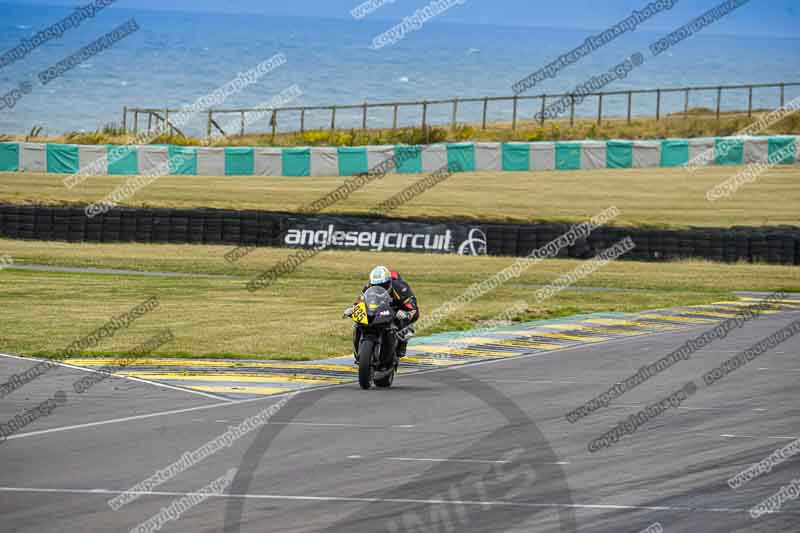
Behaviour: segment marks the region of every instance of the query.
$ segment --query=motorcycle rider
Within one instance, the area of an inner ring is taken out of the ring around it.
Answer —
[[[404,333],[398,338],[397,354],[398,358],[405,357],[408,341],[414,334],[412,324],[419,319],[419,310],[416,297],[407,282],[396,272],[390,270],[384,266],[377,266],[370,272],[369,282],[362,290],[362,294],[353,305],[358,304],[363,298],[363,294],[369,287],[380,286],[388,292],[392,299],[392,305],[396,312],[396,318],[400,331]],[[358,354],[359,336],[359,329],[354,329],[353,339],[354,347],[354,354]],[[344,310],[344,317],[350,317],[354,311],[352,306]]]

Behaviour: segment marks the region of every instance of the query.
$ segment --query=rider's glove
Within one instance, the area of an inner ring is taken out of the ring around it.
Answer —
[[[343,311],[343,318],[351,317],[353,313],[353,307],[349,307]]]
[[[396,318],[400,320],[404,320],[408,318],[410,316],[409,313],[404,310],[400,309],[402,310],[398,310],[396,314]]]

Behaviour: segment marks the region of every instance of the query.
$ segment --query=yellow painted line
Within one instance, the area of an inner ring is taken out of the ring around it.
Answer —
[[[609,339],[602,337],[577,336],[560,333],[553,333],[540,332],[532,334],[534,335],[547,338],[551,338],[565,340],[569,340],[585,342],[599,342],[604,341]]]
[[[784,300],[770,300],[771,303],[776,303],[787,304],[791,305],[796,306],[800,305],[800,300]],[[762,301],[761,299],[748,297],[744,297],[743,300],[756,303]]]
[[[742,310],[738,309],[725,309],[718,306],[708,306],[709,309],[717,313],[725,313],[719,316],[725,316],[729,318],[732,318],[740,315]],[[694,306],[690,309],[705,314],[712,314],[706,311],[705,311],[703,307]],[[768,310],[760,310],[759,312],[763,314],[777,314],[781,311]]]
[[[452,345],[455,346],[471,344],[484,344],[496,342],[498,340],[497,338],[475,337],[458,337],[454,339]]]
[[[276,387],[258,387],[248,386],[244,387],[232,386],[222,386],[210,385],[208,386],[193,386],[189,388],[193,389],[208,392],[239,394],[252,394],[269,395],[284,392],[290,392],[297,389]]]
[[[290,383],[294,382],[303,383],[341,383],[351,381],[347,378],[339,378],[323,376],[316,376],[305,374],[288,375],[276,374],[241,374],[219,373],[210,374],[202,373],[189,374],[185,373],[170,373],[126,372],[123,375],[145,379],[154,380],[185,381],[205,381],[214,382],[219,381],[254,382],[258,383],[277,382],[281,382]]]
[[[418,355],[408,355],[400,361],[407,361],[413,363],[426,364],[438,366],[450,366],[464,363],[461,361],[435,358],[431,358]]]
[[[708,305],[718,305],[740,307],[744,307],[751,308],[756,306],[756,302],[716,302]],[[766,307],[772,309],[776,309],[781,310],[786,308],[788,304],[763,304],[760,306]],[[796,305],[800,306],[800,302]],[[793,307],[790,304],[789,307]]]
[[[683,315],[693,316],[700,315],[714,316],[727,319],[737,316],[737,313],[723,313],[711,311],[699,310],[695,310],[693,311],[688,311],[683,313]]]
[[[276,362],[255,363],[249,362],[245,363],[228,361],[217,361],[182,359],[137,359],[135,363],[125,366],[163,366],[194,367],[214,367],[239,368],[275,368],[298,369],[302,370],[309,369],[344,371],[353,371],[353,367],[346,365],[303,363],[275,361]],[[127,360],[123,358],[115,359],[105,359],[85,358],[83,359],[66,359],[65,362],[79,366],[111,366]]]
[[[443,345],[417,345],[415,346],[409,346],[410,349],[423,352],[456,355],[470,355],[470,348],[457,348],[453,346]],[[500,342],[499,340],[492,340],[493,345]],[[494,352],[488,351],[482,353],[494,353],[501,354],[501,352]]]
[[[622,336],[630,336],[639,335],[641,332],[621,329],[619,330],[613,330],[608,328],[580,325],[565,325],[558,324],[554,325],[545,325],[540,327],[556,329],[569,329],[577,331],[585,331],[589,333],[595,333],[609,337]]]
[[[682,316],[664,315],[641,315],[638,317],[645,319],[657,319],[677,322],[686,323],[694,323],[698,324],[709,323],[713,323],[717,321],[710,319],[700,318],[696,317],[692,318]]]
[[[497,344],[500,344],[514,347],[527,348],[533,348],[545,350],[556,350],[567,346],[568,345],[563,345],[540,343],[535,342],[531,341],[515,341],[510,340],[506,341],[502,341]]]
[[[629,320],[615,319],[607,319],[603,318],[601,319],[587,319],[583,322],[594,324],[597,324],[611,326],[620,326],[643,329],[659,329],[668,328],[671,326],[654,324],[645,324],[634,322]]]

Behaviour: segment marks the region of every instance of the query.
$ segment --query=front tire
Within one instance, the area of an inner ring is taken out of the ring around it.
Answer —
[[[358,375],[361,388],[366,390],[372,387],[374,371],[372,363],[372,358],[374,350],[374,341],[363,339],[362,340],[359,345],[358,355],[359,365],[359,371]]]

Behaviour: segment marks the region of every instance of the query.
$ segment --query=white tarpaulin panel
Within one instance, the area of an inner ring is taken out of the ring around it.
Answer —
[[[555,153],[555,143],[551,142],[538,142],[530,144],[530,164],[531,170],[554,170],[556,158]]]
[[[79,167],[81,172],[85,172],[89,175],[108,175],[108,148],[104,145],[78,145],[79,155]],[[97,161],[103,161],[102,164],[93,165]]]
[[[581,143],[581,169],[590,169],[607,168],[607,148],[605,142],[593,141],[585,141]]]
[[[27,172],[47,172],[46,153],[46,145],[41,143],[20,143],[20,171]]]
[[[632,164],[633,168],[656,168],[661,166],[661,141],[633,141],[632,155],[633,159]]]
[[[422,163],[422,171],[425,173],[431,173],[447,167],[448,163],[447,146],[442,144],[437,144],[424,147],[421,153]]]
[[[282,148],[267,147],[263,148],[257,146],[254,150],[254,174],[264,176],[282,176]]]
[[[338,157],[338,152],[337,148],[331,147],[315,147],[311,149],[310,164],[311,176],[339,176]]]
[[[394,158],[394,146],[366,146],[367,152],[368,169],[371,170],[375,169],[385,161]],[[388,173],[396,173],[396,164],[392,164],[388,169]]]
[[[689,165],[711,165],[715,164],[716,151],[715,149],[716,143],[714,138],[697,138],[688,140],[689,148]],[[701,154],[703,154],[702,160],[700,158]]]
[[[167,147],[153,146],[139,146],[137,150],[138,166],[139,175],[145,175],[151,173],[157,173],[163,175],[169,175],[170,171],[168,165],[169,155]]]
[[[225,152],[224,148],[219,148],[197,147],[197,175],[206,176],[225,176]]]
[[[502,171],[502,145],[499,143],[475,143],[475,171]]]

